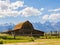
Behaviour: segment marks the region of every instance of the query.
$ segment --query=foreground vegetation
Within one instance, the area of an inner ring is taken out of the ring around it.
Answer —
[[[39,36],[41,37],[35,36],[36,37],[30,36],[16,36],[15,40],[14,38],[15,37],[10,35],[4,34],[0,34],[0,44],[11,43],[15,43],[19,42],[17,43],[22,42],[44,42],[51,43],[55,42],[53,43],[57,42],[58,43],[59,42],[60,44],[60,36]]]
[[[23,42],[29,42],[34,41],[34,38],[33,37],[25,36],[16,36],[16,38],[13,37],[13,36],[5,34],[0,34],[0,44],[7,43],[12,43]]]
[[[60,45],[60,39],[38,39],[33,42],[29,42],[23,43],[17,43],[5,44],[6,45]]]

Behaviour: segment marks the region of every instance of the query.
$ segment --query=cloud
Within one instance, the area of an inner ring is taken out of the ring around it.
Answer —
[[[22,1],[20,1],[10,2],[10,0],[0,0],[0,7],[4,9],[5,9],[5,6],[7,10],[7,7],[11,9],[16,9],[20,7],[23,7],[24,6],[24,2]]]
[[[10,10],[12,9],[9,8],[10,4],[7,0],[1,1],[3,0],[0,0],[0,17],[4,17],[9,11]]]
[[[49,15],[46,15],[42,16],[42,18],[40,22],[43,24],[48,21],[55,24],[56,23],[60,21],[60,13],[53,13]]]
[[[14,9],[18,9],[19,7],[23,7],[24,6],[24,2],[22,1],[17,1],[13,3],[11,3],[11,8]]]
[[[49,17],[49,19],[52,23],[54,21],[55,22],[60,20],[60,13],[54,13],[56,14],[51,14]]]
[[[21,15],[25,17],[32,16],[36,16],[41,14],[41,11],[33,7],[27,7],[21,11],[20,12]]]
[[[0,17],[11,16],[18,16],[19,15],[25,17],[31,16],[35,16],[40,15],[42,10],[44,10],[42,7],[40,11],[39,9],[32,7],[28,7],[29,6],[24,5],[24,2],[22,1],[10,2],[10,0],[0,0]],[[19,6],[20,7],[23,7],[25,8],[24,9],[18,11]],[[27,7],[24,7],[24,6],[25,6]],[[17,9],[17,10],[16,11],[16,9]]]
[[[40,23],[44,24],[47,20],[48,22],[49,16],[50,15],[44,15],[40,21]]]
[[[16,16],[20,13],[14,9],[16,9],[20,7],[23,7],[24,2],[23,1],[19,1],[11,3],[10,4],[10,0],[0,0],[0,17],[11,16]]]
[[[48,12],[53,12],[51,13],[50,14],[48,19],[50,23],[51,22],[54,26],[57,22],[60,22],[60,12],[59,14],[60,8],[55,8],[57,9],[48,10]]]
[[[40,11],[43,11],[44,9],[45,8],[41,8]]]
[[[60,8],[56,8],[58,9],[47,10],[50,12],[55,12],[60,11]]]
[[[47,20],[49,16],[50,15],[45,15],[45,17],[44,15],[42,19],[44,20]]]
[[[8,1],[2,1],[0,0],[0,10],[7,10],[9,8],[10,4]]]
[[[3,16],[0,16],[1,19]]]

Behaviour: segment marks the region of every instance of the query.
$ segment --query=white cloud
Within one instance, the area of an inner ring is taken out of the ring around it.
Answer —
[[[17,16],[18,15],[18,11],[1,11],[0,14],[0,16],[4,17],[7,16]]]
[[[60,21],[60,13],[53,13],[49,15],[44,15],[41,20],[42,25],[43,24],[47,21],[48,21],[55,24],[56,23]]]
[[[50,15],[44,15],[42,19],[45,20],[47,20],[49,16]]]
[[[36,16],[41,14],[41,11],[35,8],[31,7],[27,7],[21,11],[20,12],[21,15],[25,17],[32,16]]]
[[[0,0],[0,10],[5,10],[9,9],[10,3],[6,1],[2,1]]]
[[[49,15],[44,15],[40,21],[40,23],[44,24],[47,20],[48,22]]]
[[[23,1],[19,1],[13,2],[10,3],[10,0],[2,0],[4,1],[0,0],[0,17],[11,16],[16,16],[20,15],[25,17],[32,16],[36,16],[41,14],[41,10],[44,10],[42,7],[40,11],[39,9],[32,7],[28,7],[29,6],[24,5],[24,2]],[[23,7],[25,8],[22,10],[18,10],[20,11],[14,10],[16,9],[20,8],[18,7]],[[27,7],[25,7],[23,6],[25,6]]]
[[[40,11],[43,11],[44,9],[45,8],[41,8]]]
[[[55,12],[60,11],[60,8],[56,8],[58,9],[47,10],[50,12]]]
[[[51,14],[49,17],[50,20],[55,21],[59,19],[60,19],[60,14],[58,13],[54,14]]]
[[[10,10],[12,9],[9,8],[10,4],[7,0],[1,1],[3,0],[0,0],[0,17],[4,17],[9,11]]]
[[[53,12],[55,13],[51,13],[49,17],[49,21],[54,25],[58,22],[60,22],[60,12],[59,14],[60,8],[55,8],[57,9],[48,10],[49,12]]]
[[[19,14],[19,12],[15,10],[13,12],[13,9],[16,9],[20,7],[23,7],[24,2],[23,1],[19,1],[11,3],[10,4],[10,0],[0,0],[0,17],[11,16],[15,16]]]
[[[5,7],[9,7],[11,9],[16,9],[20,7],[23,7],[24,6],[24,2],[22,1],[10,2],[10,0],[0,0],[0,7],[4,9],[5,9]],[[8,8],[6,8],[6,9],[7,9]]]
[[[14,9],[18,9],[19,7],[23,7],[24,6],[24,2],[22,1],[17,1],[13,3],[11,3],[11,8]]]
[[[1,19],[3,16],[0,16]]]

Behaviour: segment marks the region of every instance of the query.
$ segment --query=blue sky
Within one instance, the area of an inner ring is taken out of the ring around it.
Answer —
[[[16,24],[23,21],[29,20],[31,22],[35,22],[33,23],[37,22],[41,22],[39,23],[43,24],[47,22],[50,22],[54,24],[60,22],[60,0],[0,0],[0,24],[9,23],[15,23]]]

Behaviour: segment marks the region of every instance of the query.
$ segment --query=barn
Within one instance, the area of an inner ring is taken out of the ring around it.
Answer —
[[[7,31],[8,34],[13,35],[13,34],[17,36],[40,36],[44,35],[44,32],[39,30],[34,29],[33,25],[31,25],[33,24],[28,21],[26,21],[21,23],[20,23],[15,26],[13,30],[11,30]]]

